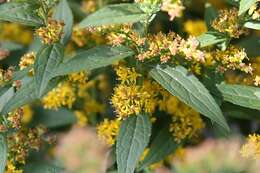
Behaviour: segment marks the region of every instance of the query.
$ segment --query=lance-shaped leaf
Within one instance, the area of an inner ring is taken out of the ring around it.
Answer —
[[[33,102],[36,100],[37,100],[36,86],[34,80],[35,79],[30,79],[23,85],[22,83],[22,86],[4,106],[1,113],[3,115],[5,115],[14,110],[22,106]],[[44,92],[44,94],[45,94],[52,89],[57,86],[57,85],[61,80],[61,78],[60,77],[52,79],[49,83],[48,86]]]
[[[170,154],[174,152],[180,144],[175,142],[172,135],[169,131],[169,127],[168,126],[165,128],[161,129],[161,130],[155,138],[152,143],[149,151],[147,155],[141,163],[140,166],[139,170],[141,170],[150,165],[158,162],[164,159]]]
[[[35,79],[37,91],[36,89],[36,92],[39,99],[43,94],[46,89],[47,86],[49,81],[53,78],[52,76],[53,72],[60,64],[62,62],[64,50],[63,51],[63,46],[60,44],[56,44],[52,45],[44,45],[38,53],[37,52],[36,61],[34,66],[35,72]]]
[[[56,128],[74,124],[75,123],[77,122],[77,119],[75,114],[71,111],[64,108],[60,108],[59,110],[47,110],[42,108],[38,108],[34,110],[35,113],[33,121],[31,123],[32,126],[43,125],[48,128]]]
[[[243,106],[248,108],[260,110],[260,88],[248,86],[240,85],[233,85],[222,83],[223,84],[217,85],[217,86],[221,93],[225,101],[227,101],[237,105]]]
[[[65,75],[76,72],[85,71],[90,71],[98,68],[107,66],[112,64],[119,60],[123,59],[130,56],[134,54],[134,53],[131,49],[124,47],[117,47],[99,46],[101,47],[96,47],[86,51],[84,51],[76,55],[72,58],[66,62],[60,64],[53,74],[52,77],[58,76]]]
[[[8,151],[6,139],[4,135],[2,134],[0,134],[0,173],[4,173],[5,171],[5,169],[7,161],[7,149]]]
[[[212,29],[212,26],[211,25],[214,20],[218,17],[218,13],[216,9],[209,3],[206,3],[205,7],[205,11],[204,18],[208,29]]]
[[[244,23],[244,27],[257,30],[260,30],[260,22],[258,21],[248,21]]]
[[[61,39],[62,44],[66,45],[65,44],[69,41],[72,31],[73,25],[73,15],[70,7],[67,1],[68,0],[60,0],[59,4],[58,4],[54,13],[54,18],[57,20],[64,22],[65,24],[63,31],[64,32]]]
[[[26,104],[30,103],[36,99],[35,86],[34,82],[29,82],[26,84],[16,92],[12,98],[10,99],[9,100],[4,106],[1,113],[4,115],[5,115],[15,109],[25,104]]]
[[[240,0],[239,9],[239,15],[240,15],[247,11],[247,9],[248,11],[250,7],[254,5],[257,1],[258,0]]]
[[[162,66],[157,66],[150,71],[150,75],[167,90],[172,94],[177,97],[182,101],[205,116],[211,119],[211,120],[219,125],[227,131],[229,131],[229,128],[221,111],[218,105],[207,89],[205,87],[194,75],[189,73],[188,70],[181,66],[173,67],[166,66],[165,68],[161,67]]]
[[[143,20],[147,18],[147,16],[139,7],[137,3],[136,4],[132,3],[123,3],[125,4],[121,4],[109,5],[105,7],[86,17],[79,25],[79,27],[83,28],[88,27],[92,27],[106,25],[120,24],[129,23],[134,23]]]
[[[36,10],[40,7],[35,2],[31,1],[27,1],[25,2],[10,2],[0,5],[0,20],[13,22],[31,26],[39,26],[43,24],[43,22],[40,17],[36,14]]]
[[[139,159],[148,143],[151,133],[151,123],[147,115],[138,115],[134,116],[131,116],[123,122],[120,128],[119,134],[117,138],[116,151],[118,169],[118,173],[134,173],[135,168]]]
[[[4,93],[0,96],[0,112],[1,112],[6,103],[13,97],[14,93],[14,88],[12,87],[8,88],[3,88],[5,89]]]
[[[227,39],[224,35],[218,32],[212,31],[208,31],[210,32],[207,32],[203,34],[196,38],[198,39],[200,43],[200,47],[203,47],[201,48],[213,45],[219,43],[225,42]]]

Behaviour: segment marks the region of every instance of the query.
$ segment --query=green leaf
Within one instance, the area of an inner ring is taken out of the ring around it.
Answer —
[[[64,108],[59,109],[58,111],[48,110],[40,108],[33,110],[35,111],[35,115],[32,124],[31,124],[32,126],[43,125],[48,128],[55,128],[64,126],[71,125],[77,122],[77,119],[74,113],[71,111]]]
[[[67,1],[68,0],[60,0],[59,4],[58,4],[54,13],[54,18],[57,20],[61,21],[65,23],[64,29],[64,33],[61,39],[62,44],[67,44],[67,43],[70,39],[72,33],[73,25],[73,15],[70,7]]]
[[[0,173],[4,173],[5,171],[5,169],[7,161],[7,149],[8,151],[6,139],[4,135],[2,134],[0,134]]]
[[[43,24],[43,21],[37,16],[36,11],[39,7],[36,3],[30,2],[9,2],[1,5],[0,6],[0,20],[18,23],[31,26],[39,26]]]
[[[257,30],[260,30],[260,22],[258,21],[248,21],[244,23],[244,27]]]
[[[60,173],[64,172],[64,169],[59,167],[58,166],[43,162],[33,162],[26,164],[24,173]]]
[[[161,129],[157,136],[155,138],[152,143],[149,151],[147,155],[143,161],[141,162],[139,170],[141,170],[150,165],[158,162],[164,159],[170,154],[174,152],[180,144],[176,143],[174,140],[172,135],[169,131],[169,127],[168,126],[165,128]]]
[[[14,89],[15,88],[11,87],[8,89],[7,90],[4,94],[0,96],[0,112],[1,112],[6,103],[13,97],[14,93]]]
[[[240,0],[239,9],[239,15],[243,14],[244,13],[248,10],[249,10],[250,7],[254,5],[257,1],[258,0]]]
[[[219,85],[217,85],[217,86],[220,91],[221,92],[224,99],[224,100],[232,103],[238,105],[249,108],[254,109],[260,110],[260,88],[248,86],[240,85],[232,85],[223,83]]]
[[[112,64],[119,60],[123,59],[130,56],[134,54],[134,53],[131,49],[124,47],[117,47],[99,46],[83,52],[79,53],[74,57],[66,62],[63,63],[58,66],[53,75],[53,77],[58,76],[65,75],[76,72],[87,71],[91,71],[91,70],[107,66]]]
[[[148,116],[146,115],[133,115],[128,118],[122,122],[117,140],[116,149],[117,161],[118,169],[118,173],[134,173],[135,168],[139,159],[148,143],[151,133],[151,123]]]
[[[207,89],[205,87],[193,74],[190,74],[183,66],[171,67],[167,66],[164,68],[160,66],[157,66],[150,71],[150,75],[167,90],[172,94],[177,97],[182,101],[205,116],[209,118],[214,122],[215,122],[223,128],[228,132],[229,128],[226,122],[218,105]]]
[[[226,103],[222,105],[222,109],[224,114],[230,117],[238,119],[255,120],[260,122],[260,112],[259,110],[251,109],[236,105],[230,103]]]
[[[205,11],[204,18],[208,29],[212,29],[212,26],[211,25],[214,20],[218,17],[218,13],[216,9],[209,3],[206,3],[205,7]]]
[[[5,105],[1,113],[4,115],[5,115],[15,109],[24,105],[25,104],[30,103],[36,99],[35,86],[34,82],[28,82],[28,83],[21,87],[14,95]]]
[[[63,47],[62,45],[57,43],[58,44],[50,45],[44,45],[38,53],[37,52],[36,61],[34,66],[35,72],[35,79],[37,91],[36,89],[36,92],[39,99],[43,94],[47,86],[49,81],[53,78],[52,76],[53,72],[61,63],[63,59],[63,54],[64,52]]]
[[[200,45],[201,48],[217,44],[217,43],[221,43],[226,41],[227,39],[224,35],[218,32],[212,31],[208,31],[210,32],[207,32],[197,37],[198,41],[199,39]]]
[[[32,103],[33,101],[37,100],[36,87],[34,80],[35,79],[30,79],[24,84],[22,84],[22,86],[5,105],[1,113],[2,115],[6,115],[7,114],[13,110],[22,106],[26,104]],[[59,78],[55,78],[50,81],[44,93],[45,94],[52,89],[57,86],[61,79]]]
[[[123,3],[125,4],[121,4],[109,5],[105,7],[86,17],[79,25],[79,27],[83,28],[88,27],[92,27],[106,25],[121,24],[130,23],[134,23],[143,20],[147,19],[147,15],[139,8],[138,4],[130,3]]]
[[[251,59],[251,57],[255,57],[260,56],[260,48],[259,50],[260,44],[260,36],[250,36],[252,37],[247,37],[242,39],[242,40],[237,43],[238,46],[245,48],[247,54]]]

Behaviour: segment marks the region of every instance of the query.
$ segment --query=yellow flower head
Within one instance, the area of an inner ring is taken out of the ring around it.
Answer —
[[[104,121],[97,126],[97,131],[99,138],[107,144],[107,145],[112,146],[114,144],[119,131],[120,123],[121,123],[119,119],[111,120],[105,119]]]
[[[58,84],[58,86],[52,90],[43,98],[42,102],[44,106],[44,108],[49,109],[55,109],[55,110],[62,106],[66,106],[70,108],[71,108],[76,99],[76,95],[72,86],[69,82],[66,82]]]
[[[28,67],[29,67],[29,66],[34,64],[36,58],[36,54],[33,52],[29,52],[31,53],[28,53],[22,56],[20,61],[19,64],[20,70],[22,70]]]
[[[31,107],[29,106],[31,105],[26,105],[22,107],[23,111],[23,113],[22,120],[21,120],[23,124],[28,124],[32,119],[33,115],[33,111]]]
[[[83,111],[76,111],[74,112],[77,118],[77,125],[79,125],[81,127],[87,126],[86,125],[88,121],[87,116]]]
[[[172,122],[170,126],[170,130],[172,133],[176,142],[181,142],[181,140],[185,139],[189,139],[197,135],[198,132],[205,126],[202,119],[201,118],[199,113],[194,110],[183,103],[179,105],[177,111],[172,116]]]
[[[207,28],[205,22],[202,20],[189,20],[184,23],[184,28],[187,33],[194,36],[198,36],[202,34],[207,31]]]
[[[8,160],[5,173],[23,173],[23,171],[16,168],[13,162],[9,160]]]
[[[233,70],[238,69],[247,73],[249,73],[251,74],[253,70],[250,64],[245,64],[243,61],[247,59],[248,59],[245,49],[237,47],[231,45],[228,49],[224,51],[218,50],[214,53],[214,56],[217,61],[221,62],[224,67],[224,68],[231,69]]]
[[[247,29],[245,29],[241,26],[240,22],[240,18],[239,18],[237,9],[235,8],[233,8],[229,10],[225,9],[220,11],[220,14],[218,18],[213,21],[212,26],[212,27],[220,32],[227,33],[232,37],[237,38],[239,38],[240,35],[247,33]]]
[[[120,66],[116,68],[116,73],[118,77],[117,79],[123,84],[136,84],[136,82],[137,78],[141,76],[141,75],[136,72],[134,68],[130,68],[119,65]]]
[[[249,158],[252,157],[250,158],[260,159],[260,135],[258,134],[253,134],[248,136],[246,144],[243,145],[240,152],[243,157]]]
[[[85,84],[87,82],[88,78],[85,72],[81,72],[77,73],[73,73],[68,76],[69,80],[70,81],[74,83]]]
[[[25,27],[22,25],[14,23],[1,23],[0,26],[1,33],[0,34],[0,40],[7,40],[12,41],[23,44],[27,45],[30,44],[33,38],[33,34],[31,30],[30,29]]]
[[[49,20],[47,25],[46,27],[42,27],[37,30],[36,29],[36,34],[41,38],[43,43],[46,44],[51,44],[56,42],[59,41],[63,33],[63,30],[64,24],[65,23],[54,20]]]

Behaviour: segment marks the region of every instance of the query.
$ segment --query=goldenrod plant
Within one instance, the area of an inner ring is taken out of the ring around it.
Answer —
[[[196,172],[219,173],[258,172],[251,166],[259,164],[260,158],[260,33],[260,0],[254,0],[89,0],[9,0],[0,2],[0,173],[50,173],[54,172],[85,173],[183,173]],[[204,156],[199,158],[200,152],[195,152],[205,149]],[[232,150],[226,158],[225,147]],[[190,158],[195,158],[195,162],[190,163]],[[217,159],[226,159],[222,163]]]

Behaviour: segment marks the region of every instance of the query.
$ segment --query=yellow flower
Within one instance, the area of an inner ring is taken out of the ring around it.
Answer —
[[[98,137],[108,145],[111,146],[114,144],[119,131],[120,123],[121,123],[119,119],[111,120],[105,119],[104,121],[97,126],[97,129]]]
[[[18,170],[12,162],[13,161],[9,161],[8,160],[6,169],[5,173],[23,173],[23,171],[22,170]]]
[[[183,103],[179,105],[177,111],[172,116],[172,122],[170,126],[170,130],[172,133],[176,142],[181,142],[181,140],[185,139],[189,139],[197,135],[198,132],[205,126],[202,119],[201,118],[199,113],[194,110]]]
[[[22,56],[19,63],[20,70],[22,70],[34,64],[36,58],[36,54],[33,52],[29,52],[31,53],[28,53]]]
[[[96,100],[92,98],[88,98],[85,103],[84,106],[84,110],[88,113],[103,113],[105,110],[105,105],[102,104],[97,102]]]
[[[235,38],[239,38],[240,35],[245,34],[246,34],[248,30],[243,28],[240,23],[240,19],[238,15],[238,12],[236,8],[234,8],[227,10],[228,9],[220,10],[220,12],[219,17],[213,21],[212,26],[212,27],[220,32],[227,33],[232,37]]]
[[[64,23],[56,21],[57,20],[49,20],[47,25],[46,27],[42,27],[36,30],[36,34],[41,38],[43,43],[46,44],[51,44],[56,42],[59,41],[63,33],[63,29]]]
[[[33,112],[33,111],[29,105],[26,105],[22,107],[23,111],[23,113],[22,120],[21,120],[23,124],[27,124],[32,120]]]
[[[259,86],[260,84],[260,76],[257,75],[254,80],[254,84],[255,86]]]
[[[258,134],[253,134],[248,136],[246,144],[243,145],[240,152],[242,156],[247,158],[252,157],[250,158],[260,159],[260,135]]]
[[[69,82],[66,82],[58,84],[58,86],[52,90],[43,98],[42,102],[44,106],[44,108],[49,109],[53,109],[57,110],[59,107],[64,106],[71,108],[76,99],[76,95],[72,86]]]
[[[68,76],[69,80],[70,81],[76,83],[85,84],[87,82],[88,78],[85,72],[81,72],[77,73],[73,73]]]
[[[118,117],[121,119],[123,119],[131,115],[137,115],[143,111],[147,113],[153,113],[155,109],[156,104],[154,101],[153,97],[153,93],[140,86],[134,85],[126,86],[128,85],[120,84],[114,90],[114,95],[113,95],[111,100],[116,112]]]
[[[12,41],[23,44],[28,45],[30,44],[33,38],[33,34],[30,30],[23,26],[15,23],[1,23],[0,26],[1,33],[0,34],[0,40],[7,40]]]
[[[207,31],[207,28],[204,21],[202,20],[189,20],[184,23],[184,28],[187,33],[194,36],[198,36],[202,34]]]
[[[87,126],[86,125],[88,121],[87,116],[83,111],[74,111],[75,114],[77,118],[77,125],[79,125],[81,127]]]
[[[123,84],[136,84],[136,82],[137,78],[141,76],[141,75],[136,72],[134,68],[129,68],[119,65],[120,66],[115,69],[116,71],[116,73],[118,77],[117,79]]]

